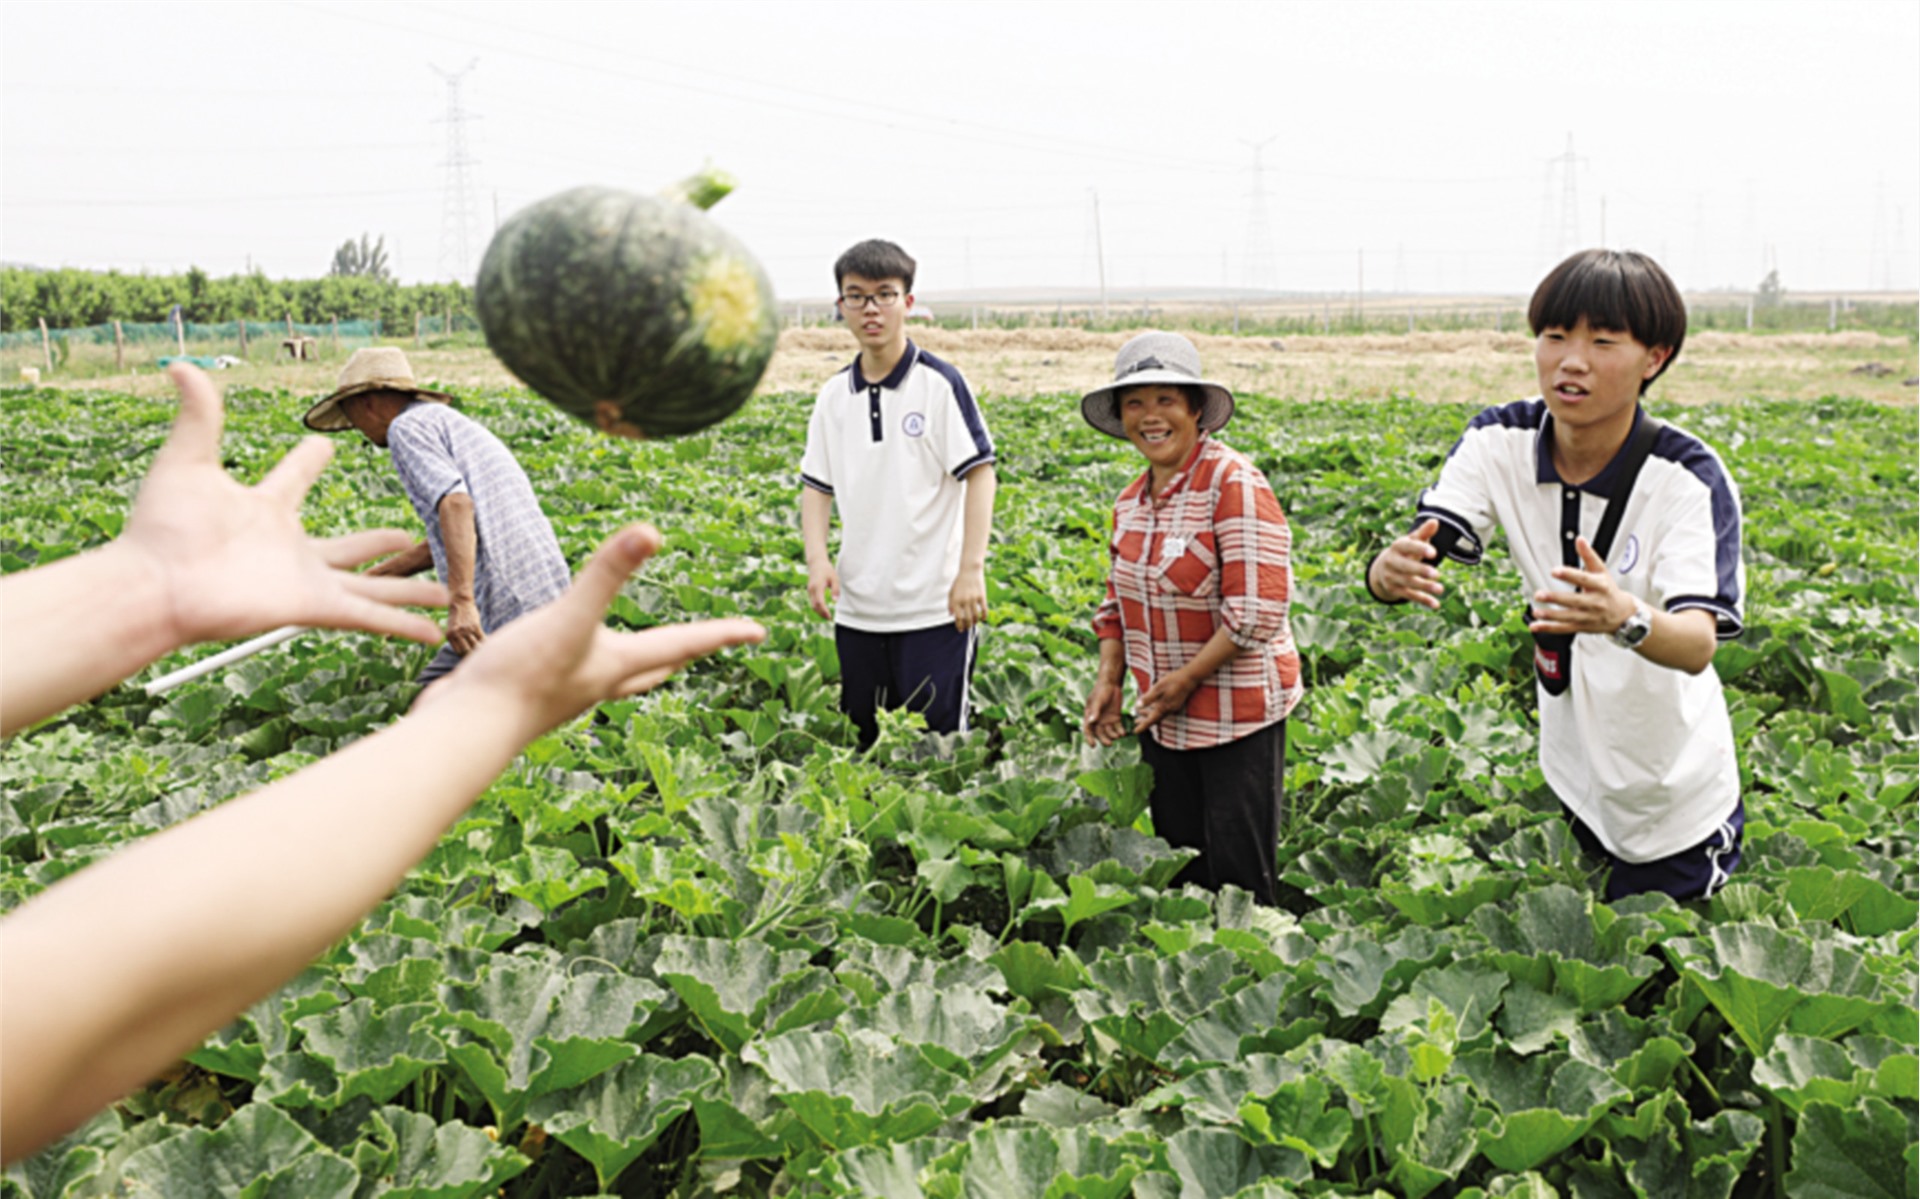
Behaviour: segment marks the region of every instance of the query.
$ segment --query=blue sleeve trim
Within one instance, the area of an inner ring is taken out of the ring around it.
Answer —
[[[1742,516],[1737,495],[1721,461],[1707,446],[1696,438],[1668,425],[1661,433],[1652,452],[1686,470],[1708,490],[1715,538],[1715,580],[1717,595],[1710,600],[1716,611],[1735,613],[1736,634],[1738,630],[1737,614],[1744,600],[1740,585]]]
[[[992,463],[996,461],[996,456],[991,452],[971,457],[951,472],[954,479],[961,479],[978,467]]]
[[[1477,565],[1483,560],[1484,546],[1468,520],[1446,509],[1424,503],[1424,496],[1412,527],[1416,528],[1427,519],[1437,520],[1442,525],[1432,542],[1443,557],[1466,565]]]
[[[835,494],[832,486],[803,472],[800,477],[803,486],[812,489],[828,496],[832,496]]]
[[[1692,596],[1679,596],[1666,602],[1666,611],[1673,612],[1697,609],[1711,612],[1716,617],[1716,640],[1726,641],[1737,638],[1744,630],[1743,622],[1738,611],[1713,598]]]
[[[919,362],[932,369],[948,382],[967,430],[976,448],[976,455],[954,471],[956,477],[983,459],[993,457],[994,447],[975,399],[964,377],[956,367],[930,353],[920,351]]]

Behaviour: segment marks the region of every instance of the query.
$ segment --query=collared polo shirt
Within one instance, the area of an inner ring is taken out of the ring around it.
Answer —
[[[1266,478],[1249,460],[1204,433],[1187,461],[1157,496],[1151,491],[1151,471],[1143,472],[1115,501],[1107,594],[1093,621],[1097,636],[1122,639],[1126,662],[1142,695],[1164,676],[1187,665],[1222,627],[1242,651],[1196,687],[1181,711],[1164,716],[1149,732],[1161,745],[1174,750],[1205,749],[1237,740],[1285,718],[1303,695],[1299,661],[1288,620],[1291,586],[1290,529]]]
[[[1556,793],[1615,856],[1635,864],[1667,856],[1699,843],[1728,818],[1740,794],[1733,736],[1720,681],[1711,666],[1697,676],[1656,664],[1602,636],[1576,637],[1569,686],[1559,697],[1538,688],[1542,772]],[[1451,451],[1436,484],[1421,496],[1416,524],[1432,517],[1442,524],[1434,545],[1454,561],[1476,565],[1495,525],[1504,528],[1528,598],[1536,591],[1569,589],[1548,575],[1553,568],[1579,562],[1573,541],[1594,538],[1623,469],[1621,452],[1597,477],[1575,487],[1562,481],[1552,461],[1552,418],[1543,399],[1537,398],[1481,411]],[[1669,425],[1660,430],[1624,508],[1607,564],[1619,588],[1668,613],[1700,608],[1713,614],[1721,640],[1741,632],[1744,591],[1739,492],[1716,453],[1697,438]]]
[[[835,612],[836,623],[867,632],[904,632],[951,623],[948,601],[961,558],[966,474],[995,459],[994,448],[977,403],[958,369],[911,343],[888,377],[874,382],[863,377],[858,357],[822,387],[812,413],[801,468],[801,483],[833,498],[842,526],[837,567],[841,589]]]
[[[416,402],[397,415],[388,428],[390,458],[415,510],[424,524],[438,577],[445,582],[448,566],[437,507],[447,495],[462,491],[472,497],[477,542],[473,592],[484,630],[490,632],[562,595],[572,582],[565,558],[528,479],[512,454],[496,436],[475,422],[440,403]]]

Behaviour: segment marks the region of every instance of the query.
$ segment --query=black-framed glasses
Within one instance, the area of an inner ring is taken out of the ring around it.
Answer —
[[[901,299],[902,293],[891,289],[869,294],[849,292],[838,297],[838,304],[843,309],[851,311],[861,311],[870,303],[882,309],[891,308]]]

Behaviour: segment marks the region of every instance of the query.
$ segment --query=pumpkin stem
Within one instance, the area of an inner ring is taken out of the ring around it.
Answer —
[[[732,191],[737,183],[729,173],[706,166],[700,171],[663,190],[660,194],[663,199],[689,204],[702,210],[708,210]]]

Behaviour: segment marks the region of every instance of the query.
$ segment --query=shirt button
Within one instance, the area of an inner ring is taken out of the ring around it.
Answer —
[[[1563,539],[1571,541],[1575,538],[1575,533],[1571,531],[1567,531],[1563,533]]]

